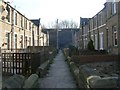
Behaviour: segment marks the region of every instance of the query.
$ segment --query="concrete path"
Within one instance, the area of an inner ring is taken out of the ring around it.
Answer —
[[[0,56],[0,90],[2,89],[2,66],[1,55]]]
[[[69,72],[69,67],[68,66],[66,61],[65,63],[65,59],[63,54],[62,51],[59,51],[59,52],[55,59],[54,60],[54,61],[51,65],[47,75],[45,76],[47,77],[41,78],[39,80],[39,85],[40,87],[38,88],[76,88],[75,81],[74,81],[70,71]]]

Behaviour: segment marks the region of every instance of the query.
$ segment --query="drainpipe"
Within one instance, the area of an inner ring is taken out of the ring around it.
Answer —
[[[109,49],[108,46],[108,27],[106,27],[106,44],[107,48],[106,46],[108,52]]]

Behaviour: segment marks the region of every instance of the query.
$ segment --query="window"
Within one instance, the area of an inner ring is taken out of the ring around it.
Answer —
[[[83,35],[85,35],[85,25],[83,28]]]
[[[103,50],[103,32],[101,32],[99,36],[100,36],[100,50]]]
[[[9,39],[9,35],[11,34],[7,33],[6,34],[6,41],[5,45],[7,45],[7,49],[9,49],[9,42],[10,44]]]
[[[15,13],[15,25],[17,25],[17,13]]]
[[[92,34],[91,37],[91,38],[94,43],[94,38]]]
[[[34,31],[35,31],[34,35],[37,35],[37,28],[35,26]]]
[[[10,22],[10,9],[7,5],[6,9],[8,13],[6,19],[7,17],[8,22]]]
[[[23,47],[23,36],[22,34],[20,39],[21,47],[22,49]]]
[[[25,27],[27,30],[27,20],[25,20]]]
[[[23,17],[21,15],[20,22],[20,26],[23,27]]]
[[[25,45],[27,48],[27,36],[25,36]]]
[[[17,48],[17,34],[15,34],[15,44],[14,42],[15,46],[14,44],[16,50]]]
[[[26,28],[26,24],[25,21],[26,23],[25,17],[23,23],[24,21],[23,25],[24,23],[24,28]]]
[[[31,37],[29,37],[29,46],[31,46]]]
[[[98,36],[99,35],[95,34],[95,49],[98,50]]]
[[[27,19],[24,18],[24,28],[27,29]]]
[[[92,30],[94,26],[93,22],[93,18],[91,21],[91,28]]]
[[[31,32],[31,23],[29,21],[29,29]]]
[[[118,39],[117,35],[117,31],[116,26],[114,26],[112,27],[113,33],[113,38],[114,46],[117,46],[118,44],[117,39]]]
[[[14,11],[14,24],[17,25],[17,13],[18,12]]]
[[[93,25],[94,23],[94,28],[98,27],[97,26],[97,16],[95,16],[94,18]]]
[[[16,18],[15,24],[17,25],[17,12],[16,15],[15,19]]]
[[[103,20],[102,11],[99,17],[100,21],[99,23],[100,23],[101,26],[103,24]]]
[[[116,4],[115,0],[113,0],[112,5],[112,15],[116,14],[117,10],[116,12]]]
[[[14,10],[12,8],[11,13],[11,23],[14,24]]]

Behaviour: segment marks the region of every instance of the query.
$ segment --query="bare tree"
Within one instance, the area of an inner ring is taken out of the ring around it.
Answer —
[[[44,30],[46,27],[44,24],[40,26],[43,28]]]
[[[78,26],[79,25],[75,22],[71,20],[72,21],[64,20],[59,23],[59,27],[64,28],[77,28]]]
[[[61,20],[63,21],[58,21],[58,28],[77,28],[78,26],[77,22],[70,20],[72,21],[66,20]],[[49,28],[56,28],[57,24],[57,20],[54,20],[56,21],[51,23]]]
[[[69,24],[70,24],[70,28],[77,28],[78,26],[79,25],[75,22],[71,20]]]

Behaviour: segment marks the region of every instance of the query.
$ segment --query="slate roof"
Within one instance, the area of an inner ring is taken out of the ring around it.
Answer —
[[[40,19],[33,19],[31,20],[35,25],[39,26],[40,24]]]

